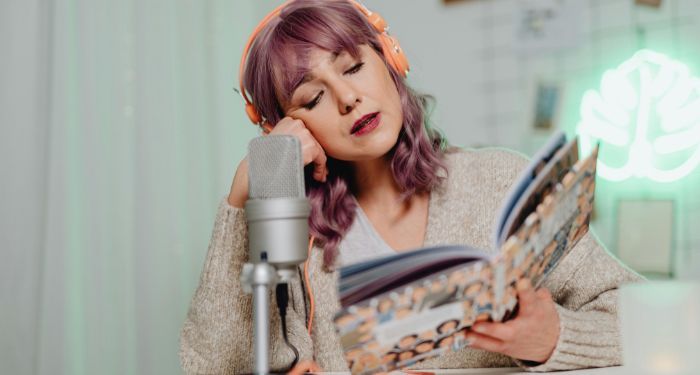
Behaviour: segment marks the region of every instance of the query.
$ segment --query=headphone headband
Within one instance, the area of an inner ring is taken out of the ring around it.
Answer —
[[[383,53],[389,65],[402,76],[406,77],[409,71],[408,61],[399,44],[397,39],[389,35],[388,31],[388,27],[384,19],[377,13],[373,12],[357,1],[353,0],[347,0],[352,4],[363,14],[378,34],[379,41],[382,46]],[[294,0],[289,0],[276,8],[263,18],[253,31],[246,44],[242,55],[239,70],[239,76],[240,92],[245,102],[245,109],[246,113],[253,124],[261,126],[266,133],[270,132],[272,128],[270,124],[266,122],[252,103],[245,90],[243,79],[245,65],[250,48],[259,33],[270,21],[281,13],[282,9]]]

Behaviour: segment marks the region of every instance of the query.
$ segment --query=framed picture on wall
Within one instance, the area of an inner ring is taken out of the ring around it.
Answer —
[[[583,39],[583,19],[581,15],[584,11],[586,2],[578,0],[530,0],[513,2],[516,27],[514,35],[515,41],[515,48],[519,53],[533,56],[565,50],[579,46]]]
[[[659,8],[661,4],[661,0],[635,0],[635,3],[638,5],[650,6],[651,7]]]
[[[447,5],[453,4],[456,3],[462,3],[472,1],[474,0],[443,0],[443,3]]]
[[[540,82],[537,86],[535,96],[535,101],[533,129],[539,131],[549,131],[555,128],[556,118],[561,101],[562,90],[561,85],[555,82]]]
[[[619,200],[617,206],[617,254],[624,263],[636,271],[650,278],[669,278],[674,276],[674,200]]]

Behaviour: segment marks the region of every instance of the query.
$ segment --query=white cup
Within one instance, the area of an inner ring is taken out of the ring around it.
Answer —
[[[661,374],[700,374],[700,283],[675,281],[655,281],[622,286],[620,290],[620,317],[624,368],[626,373]]]

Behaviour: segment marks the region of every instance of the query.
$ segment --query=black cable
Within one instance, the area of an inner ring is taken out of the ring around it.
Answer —
[[[293,351],[295,356],[294,360],[288,369],[291,370],[298,363],[299,359],[299,353],[296,347],[289,342],[287,333],[286,316],[287,307],[289,298],[288,295],[288,284],[283,284],[281,283],[276,286],[276,299],[280,317],[281,319],[283,337],[288,347],[290,347]]]

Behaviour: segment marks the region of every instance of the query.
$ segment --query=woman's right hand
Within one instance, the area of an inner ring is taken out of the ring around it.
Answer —
[[[270,135],[292,135],[297,137],[301,144],[302,158],[305,166],[310,163],[314,164],[313,178],[320,182],[325,182],[328,172],[326,164],[327,158],[324,150],[305,125],[302,120],[285,117],[271,130]]]
[[[270,135],[292,135],[297,137],[301,144],[302,157],[304,165],[314,164],[313,178],[318,181],[325,182],[328,172],[326,164],[327,158],[325,152],[321,146],[306,127],[303,121],[289,117],[285,117],[277,123],[270,133]],[[228,199],[229,204],[234,207],[243,208],[248,198],[248,162],[246,157],[241,161],[236,172]]]

